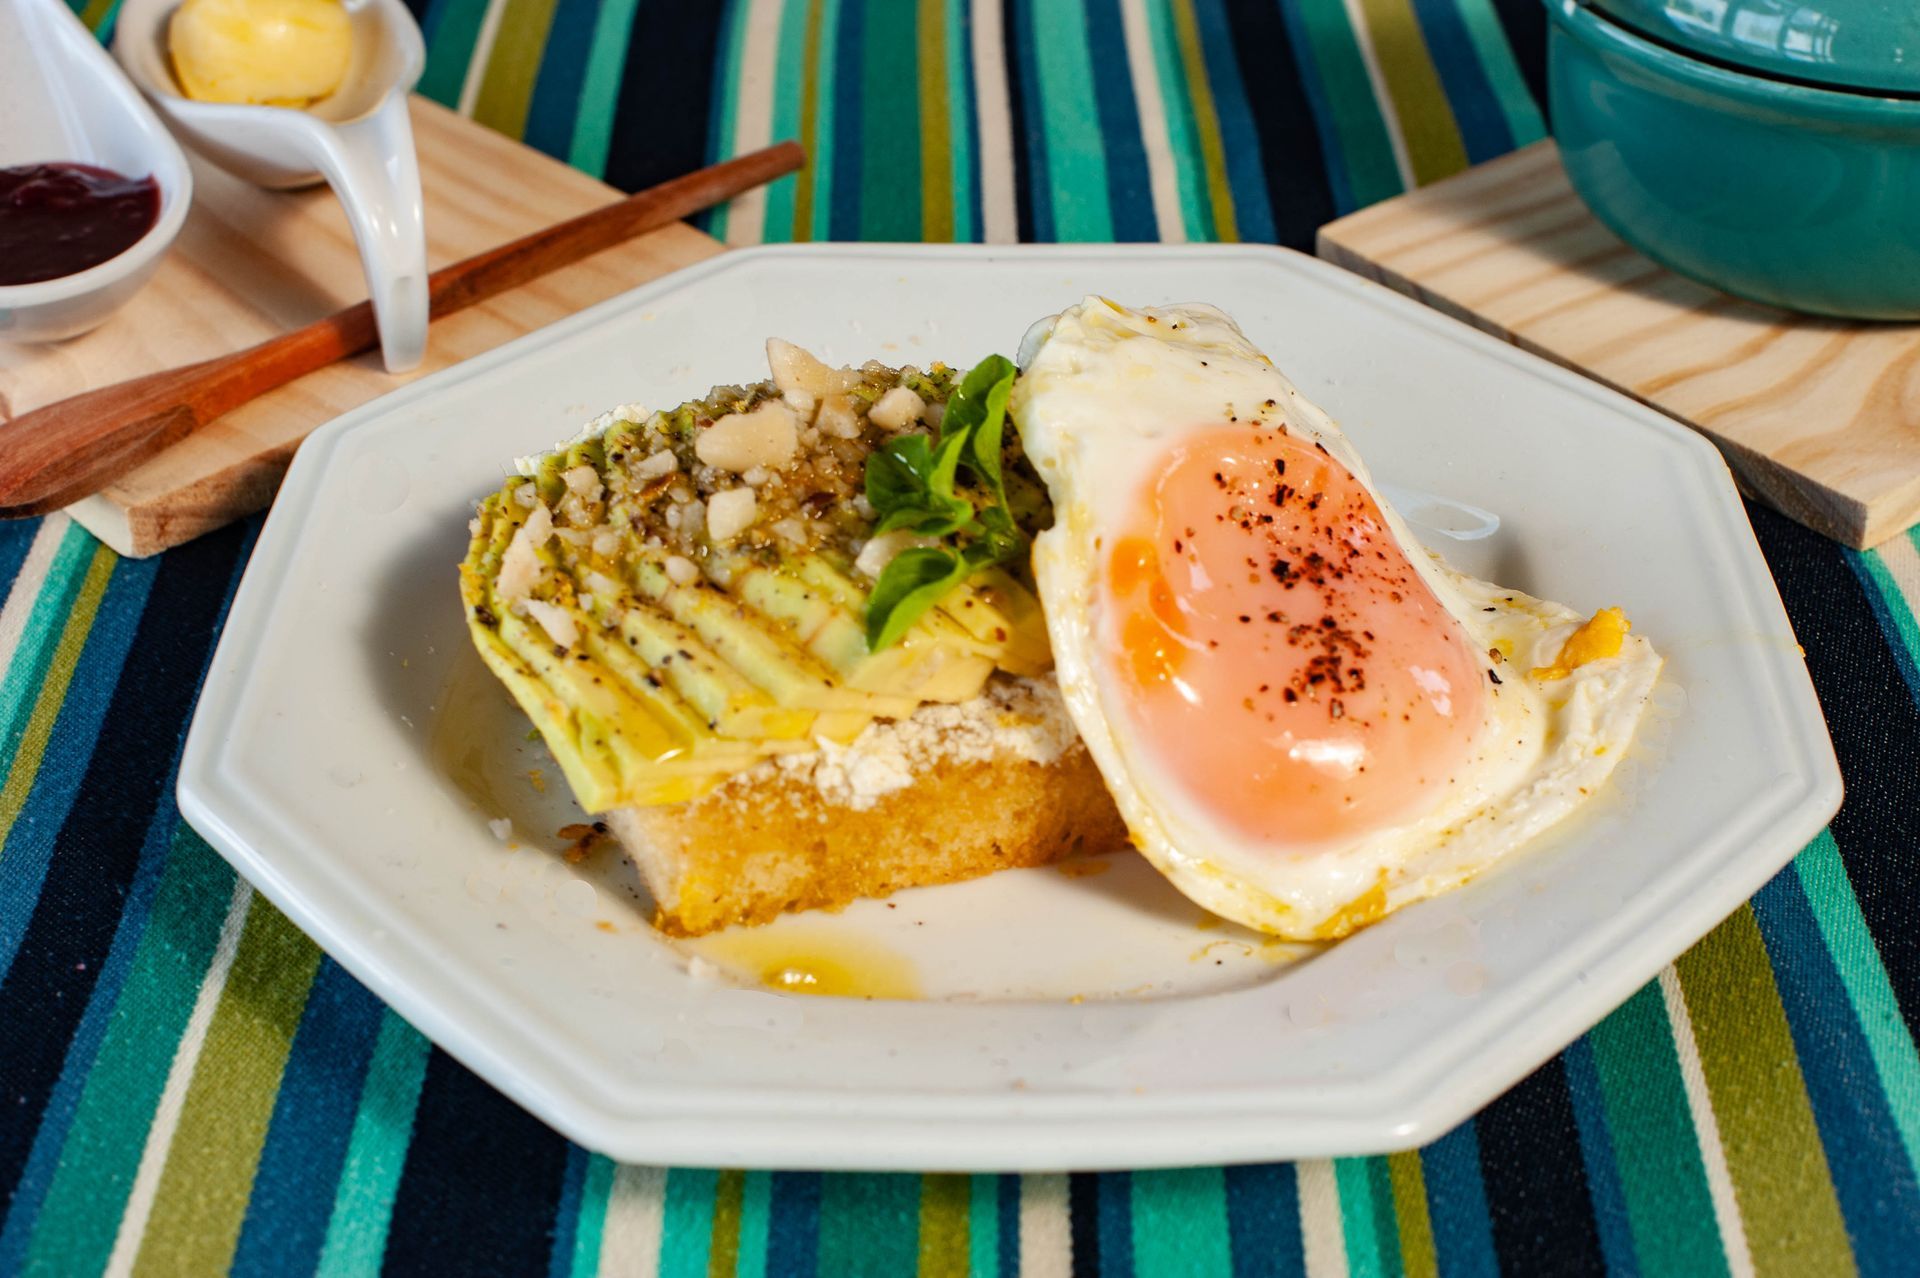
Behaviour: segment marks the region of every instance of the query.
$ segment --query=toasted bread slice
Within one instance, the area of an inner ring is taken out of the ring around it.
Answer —
[[[698,935],[736,923],[763,924],[785,911],[836,907],[910,887],[964,880],[1006,868],[1038,865],[1124,847],[1128,834],[1095,766],[1073,729],[1051,676],[1024,680],[997,674],[980,696],[958,705],[925,705],[907,719],[873,724],[850,744],[779,757],[737,774],[706,795],[680,804],[620,808],[605,814],[610,828],[633,855],[657,903],[656,925],[671,934]]]

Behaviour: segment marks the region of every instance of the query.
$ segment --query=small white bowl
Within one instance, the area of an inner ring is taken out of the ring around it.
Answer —
[[[345,81],[336,92],[305,109],[195,101],[183,95],[172,71],[167,25],[180,0],[122,0],[115,22],[113,53],[129,76],[187,143],[233,174],[268,188],[287,189],[328,181],[340,199],[355,236],[379,328],[385,367],[392,373],[414,368],[423,358],[429,316],[423,202],[406,97],[424,69],[425,51],[419,28],[401,0],[346,0],[354,46]]]
[[[192,197],[192,175],[183,152],[92,35],[60,0],[0,0],[0,166],[64,161],[98,165],[134,178],[151,175],[160,190],[157,220],[139,240],[118,255],[80,272],[30,284],[0,285],[0,340],[47,343],[72,337],[96,327],[146,283],[184,222]]]

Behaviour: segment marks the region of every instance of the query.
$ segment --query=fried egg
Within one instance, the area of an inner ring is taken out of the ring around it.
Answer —
[[[1335,939],[1404,905],[1457,886],[1521,847],[1590,799],[1625,752],[1659,676],[1662,661],[1617,608],[1584,614],[1461,574],[1422,547],[1379,491],[1347,437],[1214,307],[1136,309],[1091,297],[1028,333],[1011,406],[1024,448],[1051,492],[1055,524],[1034,540],[1034,568],[1065,700],[1141,851],[1187,896],[1218,915],[1290,939]]]

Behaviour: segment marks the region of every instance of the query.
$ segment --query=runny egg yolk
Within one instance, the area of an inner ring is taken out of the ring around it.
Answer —
[[[1465,760],[1481,721],[1488,674],[1465,633],[1413,568],[1367,488],[1322,449],[1280,430],[1229,427],[1186,436],[1169,451],[1106,559],[1105,602],[1114,620],[1112,663],[1138,734],[1188,793],[1225,825],[1260,840],[1299,849],[1362,835],[1414,814]]]

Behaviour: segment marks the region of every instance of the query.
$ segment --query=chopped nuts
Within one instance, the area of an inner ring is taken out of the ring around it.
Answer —
[[[769,365],[775,385],[783,394],[795,390],[807,392],[817,397],[835,393],[844,393],[859,384],[860,377],[849,370],[831,368],[801,347],[777,338],[768,339],[766,347]]]
[[[705,429],[695,442],[695,455],[706,465],[738,473],[759,466],[780,467],[791,461],[797,449],[798,428],[793,410],[780,400],[766,401],[752,411],[721,418]]]
[[[890,431],[900,431],[920,421],[926,410],[925,401],[913,390],[905,386],[896,386],[883,394],[870,409],[869,418],[876,425]]]
[[[861,433],[861,424],[848,397],[841,394],[830,394],[821,399],[814,425],[822,435],[844,439],[856,439]]]
[[[527,611],[556,644],[569,649],[578,641],[578,628],[571,615],[564,609],[539,599],[527,599],[526,604]]]
[[[536,504],[527,519],[514,533],[503,556],[496,588],[498,596],[510,604],[526,597],[538,581],[542,571],[542,564],[536,552],[552,538],[553,526],[550,514],[545,506]]]
[[[634,476],[642,480],[656,479],[672,473],[678,469],[678,459],[670,449],[662,449],[653,453],[633,467]]]
[[[707,527],[710,540],[717,544],[730,541],[754,522],[757,511],[757,501],[753,488],[740,487],[713,494],[707,502]]]

